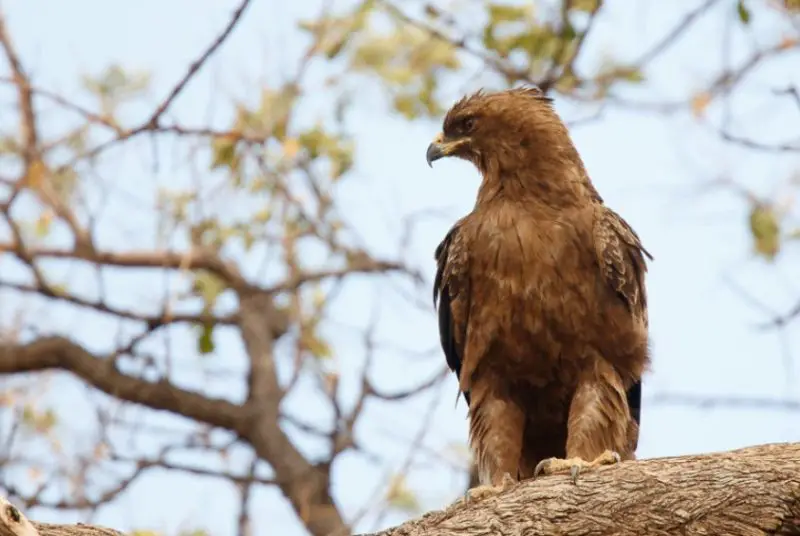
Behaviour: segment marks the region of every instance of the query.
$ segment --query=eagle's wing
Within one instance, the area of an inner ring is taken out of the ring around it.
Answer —
[[[435,250],[437,266],[433,292],[434,305],[438,304],[438,312],[440,341],[449,367],[460,381],[461,367],[466,335],[468,303],[469,299],[468,254],[465,237],[461,228],[462,220],[458,220]],[[469,391],[462,392],[469,407],[470,401]]]
[[[625,220],[605,205],[596,204],[594,216],[594,242],[597,259],[603,278],[627,307],[635,319],[641,321],[646,329],[648,325],[647,298],[644,279],[647,268],[645,258],[652,260],[652,256],[643,246],[638,236]],[[637,424],[630,439],[634,450],[638,441],[638,429],[641,417],[641,380],[637,380],[626,392],[627,403],[632,417]]]
[[[626,305],[634,316],[642,320],[646,327],[648,322],[647,301],[644,279],[646,269],[645,256],[652,261],[652,256],[644,249],[637,234],[622,218],[609,208],[603,205],[596,205],[594,217],[594,243],[598,261],[603,277]]]

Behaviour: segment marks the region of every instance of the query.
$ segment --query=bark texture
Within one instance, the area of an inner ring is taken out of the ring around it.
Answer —
[[[577,536],[622,535],[639,536],[688,535],[721,536],[800,535],[800,443],[757,446],[724,453],[625,462],[615,467],[603,467],[581,476],[577,486],[571,484],[568,476],[556,476],[525,482],[498,494],[469,504],[460,501],[443,511],[431,512],[421,518],[370,536],[527,536],[562,535]]]
[[[466,504],[461,500],[443,511],[436,511],[394,528],[367,536],[515,536],[564,535],[575,536],[618,535],[643,536],[688,535],[721,536],[800,535],[800,443],[756,446],[724,453],[632,461],[582,474],[577,485],[572,485],[568,476],[555,476],[523,482],[496,495]],[[62,525],[28,522],[24,515],[0,497],[0,536],[123,536],[119,531],[84,524]]]

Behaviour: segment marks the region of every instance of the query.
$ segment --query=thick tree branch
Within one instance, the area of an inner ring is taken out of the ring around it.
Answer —
[[[40,338],[29,344],[0,343],[0,374],[10,374],[57,369],[71,372],[95,388],[111,396],[158,410],[164,410],[217,427],[239,432],[246,428],[244,408],[222,399],[213,399],[178,387],[165,380],[154,383],[122,373],[116,366],[114,360],[103,360],[66,338],[57,336]]]
[[[272,337],[266,328],[271,302],[266,294],[245,297],[240,314],[243,336],[254,369],[250,383],[253,395],[243,407],[221,399],[214,399],[178,387],[165,380],[154,383],[119,372],[113,359],[103,360],[65,337],[45,337],[28,344],[0,343],[0,375],[55,369],[67,370],[95,388],[117,398],[158,410],[165,410],[194,420],[230,430],[250,442],[258,456],[272,465],[279,486],[311,533],[320,536],[343,531],[346,527],[330,496],[328,468],[320,468],[310,464],[291,442],[279,425],[280,390],[273,366]]]
[[[460,501],[443,511],[436,511],[392,529],[370,536],[455,536],[523,534],[527,536],[563,534],[599,535],[687,535],[714,534],[730,536],[759,535],[784,535],[800,533],[800,443],[767,445],[714,454],[656,459],[625,463],[583,474],[577,486],[572,485],[567,476],[557,476],[526,482],[497,495],[469,504]]]
[[[275,368],[273,349],[273,337],[264,327],[272,301],[268,293],[261,292],[239,293],[240,305],[239,324],[250,362],[247,400],[245,404],[250,420],[242,435],[250,442],[257,455],[268,462],[274,471],[278,485],[308,530],[316,536],[321,536],[346,531],[346,526],[331,498],[329,487],[329,468],[313,466],[290,440],[280,425],[280,403],[283,395]]]

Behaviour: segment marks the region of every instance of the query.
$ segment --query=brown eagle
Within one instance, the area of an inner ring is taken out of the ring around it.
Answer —
[[[473,211],[455,223],[436,250],[437,270],[434,285],[434,303],[438,302],[440,339],[449,368],[458,376],[460,390],[469,406],[470,440],[482,484],[496,487],[542,474],[570,471],[574,482],[581,470],[634,457],[639,431],[642,374],[649,362],[648,323],[645,287],[646,256],[651,259],[634,230],[605,204],[593,185],[563,123],[553,109],[552,101],[535,88],[525,87],[496,93],[478,92],[459,101],[445,114],[443,129],[426,150],[428,163],[449,155],[472,162],[483,176]],[[470,493],[491,492],[490,487]]]

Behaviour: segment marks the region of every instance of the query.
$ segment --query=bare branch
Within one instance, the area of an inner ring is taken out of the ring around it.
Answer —
[[[243,0],[235,11],[230,21],[223,31],[210,45],[201,55],[198,59],[193,62],[184,76],[176,85],[154,112],[146,124],[154,126],[158,125],[159,119],[175,100],[189,82],[215,52],[225,41],[231,34],[251,1],[252,0]]]
[[[417,281],[422,279],[421,274],[411,270],[400,262],[377,260],[362,255],[359,259],[349,262],[347,266],[339,269],[331,269],[312,272],[302,272],[278,284],[266,289],[267,293],[274,294],[286,291],[296,290],[301,286],[305,284],[331,278],[338,278],[357,273],[382,273],[398,271],[410,274]]]
[[[25,258],[43,257],[47,258],[80,260],[109,266],[147,268],[163,268],[188,270],[195,269],[205,269],[222,278],[234,288],[250,288],[251,284],[247,282],[233,264],[224,262],[216,253],[206,249],[194,249],[184,252],[148,250],[119,252],[76,250],[52,248],[29,248],[24,252]],[[21,242],[18,238],[16,243],[0,243],[0,253],[13,253],[21,256]]]
[[[195,314],[185,314],[166,311],[156,315],[149,315],[111,306],[102,301],[91,301],[63,292],[56,292],[51,288],[42,288],[31,285],[19,284],[11,282],[3,282],[3,287],[34,295],[38,295],[69,303],[74,305],[121,318],[143,322],[151,328],[179,323],[189,323],[219,325],[233,325],[236,321],[236,315],[215,316],[206,311]]]
[[[685,33],[699,17],[711,9],[714,5],[719,3],[721,0],[706,0],[705,2],[686,14],[682,20],[676,25],[660,40],[651,48],[642,55],[634,64],[639,68],[641,68],[650,63],[667,50],[676,42],[680,39],[681,35]]]
[[[754,150],[773,152],[800,152],[800,143],[791,143],[775,144],[765,143],[735,135],[723,129],[720,133],[721,137],[726,141]]]
[[[553,87],[561,76],[572,73],[575,65],[584,47],[587,38],[603,5],[603,0],[598,0],[593,8],[588,14],[588,20],[583,31],[577,37],[568,56],[566,52],[568,48],[569,40],[561,38],[558,43],[558,49],[553,56],[553,60],[548,71],[538,85],[545,94]],[[570,24],[569,18],[572,7],[572,0],[564,0],[561,9],[561,27],[563,28]]]
[[[783,41],[755,52],[737,67],[733,69],[727,69],[715,77],[702,91],[709,99],[730,93],[741,81],[765,60],[789,53],[800,48],[800,41],[788,46]],[[670,113],[683,108],[690,107],[692,99],[668,102],[640,102],[630,101],[617,95],[609,95],[607,99],[608,103],[636,110],[644,110],[663,113]]]
[[[29,172],[29,168],[38,157],[38,136],[30,81],[26,73],[6,27],[4,15],[0,12],[0,44],[4,50],[13,75],[13,80],[17,88],[21,120],[21,134],[24,151],[24,158]]]
[[[277,482],[273,479],[258,477],[251,471],[244,475],[240,475],[228,472],[211,470],[200,467],[174,463],[164,460],[163,456],[157,459],[147,460],[137,459],[118,456],[113,456],[111,459],[135,463],[137,467],[147,469],[155,467],[187,473],[193,474],[199,476],[222,479],[241,485],[249,485],[256,484],[272,486]]]
[[[184,76],[155,110],[149,118],[140,125],[129,130],[121,132],[114,138],[98,145],[76,158],[61,166],[58,171],[72,168],[80,160],[94,158],[109,148],[119,143],[130,139],[144,133],[158,130],[160,118],[179,95],[190,81],[213,54],[225,41],[233,31],[251,0],[243,0],[222,32],[209,46],[196,61],[192,63]]]
[[[430,379],[410,389],[393,393],[384,393],[376,390],[373,384],[369,383],[368,388],[371,395],[385,401],[398,401],[413,397],[435,386],[446,378],[450,370],[445,367]]]
[[[703,410],[718,409],[727,409],[748,410],[746,409],[777,411],[800,412],[800,400],[759,397],[753,397],[738,395],[729,395],[725,396],[717,395],[699,395],[684,393],[659,393],[646,398],[646,404],[653,405],[685,406]]]

